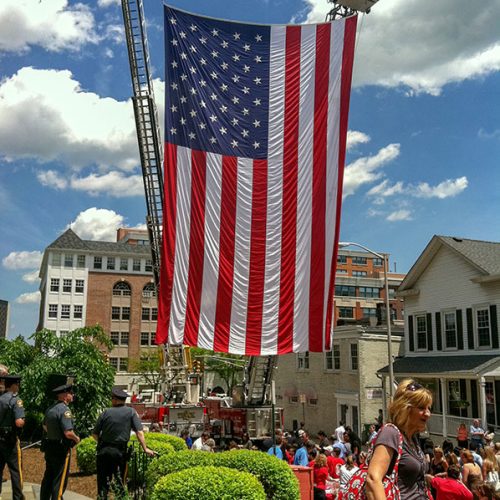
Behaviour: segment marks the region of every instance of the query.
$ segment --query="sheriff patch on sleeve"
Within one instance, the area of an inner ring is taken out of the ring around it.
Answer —
[[[23,401],[20,399],[16,401],[16,404],[17,406],[22,408],[23,406]]]
[[[72,416],[71,411],[68,410],[64,412],[64,417],[66,418],[70,418],[68,419],[72,418]]]

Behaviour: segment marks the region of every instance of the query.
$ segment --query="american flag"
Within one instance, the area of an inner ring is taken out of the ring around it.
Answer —
[[[165,207],[157,343],[196,346],[220,352],[251,355],[269,355],[329,349],[330,344],[334,274],[339,227],[346,135],[356,24],[356,17],[315,25],[288,26],[245,24],[197,16],[165,6]]]

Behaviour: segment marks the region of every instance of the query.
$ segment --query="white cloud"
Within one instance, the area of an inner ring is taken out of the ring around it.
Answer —
[[[123,217],[112,210],[104,209],[100,209],[93,207],[80,213],[73,222],[68,225],[82,239],[98,241],[116,241],[116,232],[118,228],[125,227]]]
[[[482,139],[488,140],[489,139],[500,139],[500,129],[497,129],[491,132],[488,132],[481,128],[478,132],[478,137]]]
[[[358,131],[353,131],[349,130],[347,133],[347,142],[346,140],[348,150],[353,149],[358,145],[361,144],[367,143],[370,141],[370,137],[366,134],[362,132]]]
[[[49,51],[58,52],[63,50],[78,51],[85,43],[95,43],[99,40],[95,30],[95,22],[89,6],[82,3],[76,3],[72,6],[68,6],[68,0],[50,0],[46,1],[36,0],[1,0],[0,5],[0,52],[23,52],[29,50],[30,46],[38,45]]]
[[[372,188],[368,191],[367,196],[381,196],[385,197],[403,193],[403,183],[400,181],[392,185],[393,186],[389,185],[389,180],[385,179],[383,182]]]
[[[101,7],[107,7],[111,5],[121,5],[121,0],[98,0],[98,6]]]
[[[358,34],[353,82],[355,86],[375,84],[393,87],[405,85],[415,92],[425,92],[437,95],[445,84],[483,76],[500,69],[500,44],[498,40],[498,20],[500,16],[500,2],[496,0],[484,0],[479,9],[477,3],[466,0],[384,0],[374,6],[371,13],[358,20]],[[322,21],[332,6],[323,0],[304,0],[310,9],[307,19],[312,22]]]
[[[15,299],[15,302],[19,304],[25,304],[38,303],[40,300],[40,294],[39,290],[34,292],[28,293],[24,293]]]
[[[42,163],[58,160],[76,170],[92,164],[102,170],[118,169],[130,172],[139,165],[139,159],[132,105],[130,101],[121,102],[111,98],[102,98],[94,93],[84,91],[68,70],[40,70],[25,66],[12,76],[0,82],[0,150],[5,160],[14,160],[24,158],[33,158]],[[25,111],[29,109],[29,119]]]
[[[41,171],[37,173],[37,178],[43,186],[47,186],[55,189],[62,190],[66,189],[68,186],[68,182],[66,178],[60,176],[59,173],[53,170],[48,170],[46,171]]]
[[[144,188],[142,176],[138,175],[127,176],[120,172],[113,171],[101,176],[94,174],[80,178],[72,178],[70,184],[72,189],[86,192],[91,195],[96,196],[100,194],[116,197],[144,196]]]
[[[422,198],[437,198],[442,199],[455,196],[461,193],[468,187],[468,179],[464,176],[456,179],[448,179],[435,186],[430,186],[428,183],[424,182],[417,185],[412,194],[417,197]]]
[[[379,169],[399,156],[400,152],[400,144],[390,144],[379,150],[376,155],[367,157],[359,158],[345,168],[343,191],[343,196],[345,197],[353,194],[361,185],[373,182],[380,178],[383,174]]]
[[[406,209],[402,209],[393,212],[386,217],[386,220],[391,221],[397,221],[412,220],[411,213],[411,211]]]
[[[37,268],[37,270],[27,273],[22,276],[23,281],[30,283],[34,283],[38,281],[39,279],[39,271]]]
[[[4,267],[10,270],[31,269],[38,268],[41,262],[42,258],[42,253],[39,251],[22,251],[18,252],[14,251],[7,256],[2,259],[2,263]]]

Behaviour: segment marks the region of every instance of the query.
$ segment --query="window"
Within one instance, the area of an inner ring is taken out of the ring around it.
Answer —
[[[131,290],[130,285],[126,282],[117,282],[113,287],[113,295],[116,296],[130,296],[131,294]]]
[[[68,304],[63,304],[61,307],[61,319],[69,319],[70,317],[70,305]]]
[[[110,365],[117,370],[118,368],[118,358],[114,357],[110,357],[109,360]]]
[[[120,307],[114,307],[113,305],[112,310],[112,320],[119,320],[120,318]]]
[[[61,265],[61,254],[59,253],[53,253],[52,256],[52,266],[56,267],[60,267]]]
[[[306,353],[298,353],[297,356],[297,369],[300,370],[308,370],[309,368],[309,352],[304,352]]]
[[[151,311],[151,321],[157,321],[158,316],[158,312],[157,308],[152,308]]]
[[[336,269],[336,274],[340,274],[345,275],[347,274],[347,270],[345,269]]]
[[[376,287],[359,287],[359,295],[360,297],[369,298],[379,298],[380,294],[380,289]]]
[[[148,272],[152,272],[153,268],[152,266],[153,266],[152,260],[147,259],[145,265],[145,271]]]
[[[118,367],[118,371],[125,372],[129,371],[128,370],[128,358],[118,358],[119,360]]]
[[[347,262],[347,256],[345,255],[338,255],[337,258],[337,263],[342,264],[346,264]]]
[[[353,307],[339,307],[338,310],[339,318],[354,318],[354,311]]]
[[[416,323],[417,349],[422,350],[427,350],[427,330],[426,315],[421,315],[415,317]]]
[[[75,282],[75,293],[78,294],[83,294],[84,292],[84,280],[82,279],[76,279]]]
[[[129,332],[121,332],[120,340],[120,344],[123,345],[129,345]]]
[[[142,292],[142,296],[146,298],[155,297],[156,297],[156,289],[154,284],[153,283],[149,283],[145,285]]]
[[[72,289],[72,280],[70,279],[63,279],[63,290],[61,290],[65,293],[71,293]]]
[[[289,399],[289,403],[293,403],[292,404],[300,402],[299,401],[299,397],[297,396],[290,396]]]
[[[59,292],[59,288],[60,280],[57,278],[51,278],[50,288],[50,292]]]
[[[444,313],[443,318],[444,322],[445,344],[446,348],[457,348],[457,335],[456,316],[456,312],[447,312],[449,313]]]
[[[373,266],[378,267],[382,267],[383,265],[383,259],[379,258],[374,258],[373,261]]]
[[[329,371],[333,370],[333,352],[331,351],[326,351],[325,354],[325,370]]]
[[[333,369],[336,370],[340,370],[341,366],[340,359],[340,345],[338,344],[334,344],[333,347]]]
[[[155,332],[151,332],[151,345],[156,345],[156,334]]]
[[[338,296],[346,296],[355,297],[356,295],[356,287],[352,286],[344,285],[336,285],[335,288],[335,295]]]
[[[65,254],[64,261],[64,267],[68,267],[69,268],[73,267],[73,255],[71,254]]]
[[[83,315],[83,306],[81,305],[74,305],[74,309],[73,316],[75,319],[82,319]]]
[[[491,343],[490,327],[489,312],[488,308],[477,309],[476,312],[477,327],[478,339],[478,347],[490,347]]]
[[[77,268],[84,268],[86,260],[85,255],[78,255],[77,258]]]
[[[352,272],[352,276],[355,277],[363,277],[367,276],[367,272],[365,271],[353,270]]]
[[[140,340],[141,346],[146,346],[150,345],[150,333],[148,332],[141,332],[141,336]]]
[[[94,261],[93,268],[96,269],[102,269],[102,257],[98,256],[96,256],[94,257]]]
[[[128,271],[128,258],[121,258],[120,261],[120,270],[127,271]]]
[[[121,319],[124,320],[129,320],[130,318],[130,307],[123,307],[121,313]]]
[[[316,406],[318,403],[318,399],[316,398],[309,398],[309,405],[314,406]]]
[[[49,304],[49,308],[48,317],[53,319],[57,318],[58,312],[58,305],[56,304]]]
[[[141,317],[142,321],[149,321],[150,319],[150,309],[148,308],[142,308],[142,315]]]
[[[376,317],[376,308],[362,308],[363,317],[366,318],[372,317]]]
[[[107,270],[115,270],[115,258],[113,257],[107,257]]]
[[[140,272],[141,270],[141,260],[139,259],[133,259],[133,271]]]
[[[62,337],[64,337],[68,335],[69,331],[67,330],[62,330],[59,332],[59,336]]]
[[[115,345],[119,345],[120,337],[120,332],[119,332],[114,331],[110,332],[110,339],[114,346]]]
[[[390,299],[394,299],[396,295],[396,289],[393,288],[389,288],[389,297]]]
[[[358,345],[356,344],[350,344],[350,352],[351,370],[356,371],[358,370]]]
[[[352,258],[352,264],[355,265],[367,265],[367,258],[365,257],[355,256],[353,257]]]

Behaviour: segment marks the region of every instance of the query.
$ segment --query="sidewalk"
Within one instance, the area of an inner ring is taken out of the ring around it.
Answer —
[[[25,496],[25,500],[38,500],[40,496],[39,494],[40,490],[40,485],[31,483],[24,483],[23,492]],[[12,494],[11,483],[12,482],[8,481],[2,484],[2,492],[0,496],[0,500],[12,500]],[[66,491],[64,494],[64,500],[92,500],[88,497],[86,497],[70,491]]]

